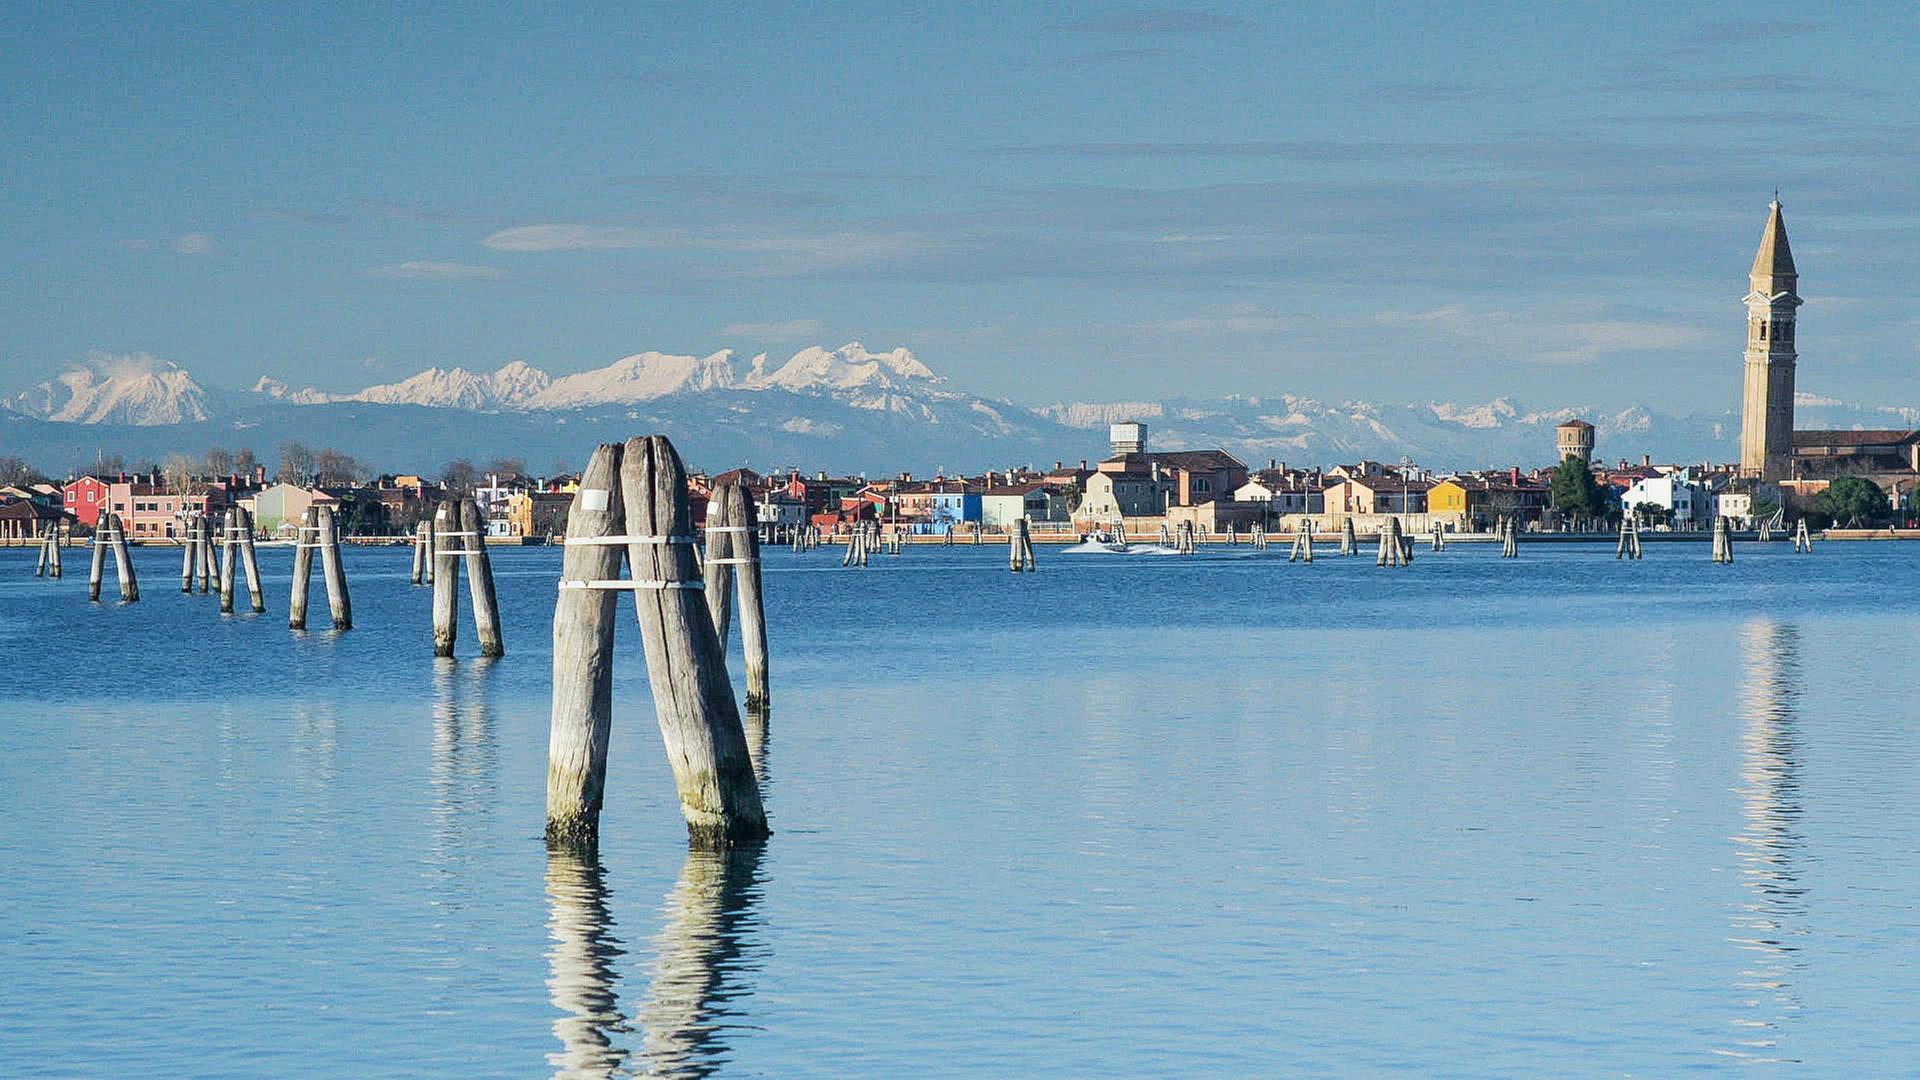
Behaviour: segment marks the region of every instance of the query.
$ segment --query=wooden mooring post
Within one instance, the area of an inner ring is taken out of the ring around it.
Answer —
[[[40,577],[46,576],[50,563],[50,534],[41,537],[33,576]]]
[[[1343,517],[1338,551],[1341,556],[1355,556],[1357,549],[1357,538],[1351,517]]]
[[[1637,560],[1642,557],[1641,544],[1637,522],[1633,514],[1630,512],[1622,515],[1619,538],[1616,548],[1616,560]]]
[[[231,614],[234,609],[234,589],[238,542],[235,532],[236,525],[235,508],[229,507],[222,512],[220,520],[220,554],[218,583],[219,611],[223,614]]]
[[[482,657],[499,657],[504,655],[503,634],[499,615],[496,590],[486,543],[486,519],[474,499],[461,500],[461,529],[469,534],[463,555],[477,639]]]
[[[416,522],[412,547],[412,563],[410,573],[410,584],[420,586],[427,582],[428,569],[431,562],[429,531],[430,527],[427,521]]]
[[[1502,547],[1502,558],[1517,558],[1518,552],[1518,538],[1519,527],[1517,515],[1503,518]]]
[[[1431,551],[1438,552],[1444,550],[1445,544],[1444,531],[1440,523],[1435,522],[1432,526]]]
[[[495,587],[485,540],[485,518],[473,499],[446,499],[436,508],[433,522],[432,626],[435,657],[453,657],[457,634],[460,564],[464,559],[477,640],[484,658],[505,655]]]
[[[235,510],[238,520],[241,564],[246,577],[251,611],[256,614],[265,612],[263,585],[259,570],[255,542],[254,518],[251,512],[242,506]]]
[[[204,509],[199,517],[195,519],[196,568],[199,584],[199,592],[203,595],[210,594],[214,575],[214,556],[212,536],[213,528],[210,512]]]
[[[1804,517],[1798,520],[1793,537],[1793,545],[1795,553],[1812,553],[1813,547],[1810,532],[1806,519]]]
[[[296,539],[289,605],[289,628],[302,631],[306,628],[312,566],[314,551],[319,553],[324,585],[328,596],[331,625],[336,630],[351,630],[351,604],[340,550],[337,520],[329,507],[308,507]]]
[[[1009,570],[1016,573],[1023,571],[1031,572],[1036,570],[1036,566],[1028,519],[1023,516],[1015,520],[1009,531]]]
[[[129,542],[125,529],[124,520],[117,513],[112,515],[111,540],[121,601],[127,603],[139,601],[140,594]],[[97,580],[94,589],[97,594]]]
[[[619,479],[628,537],[628,558],[658,723],[675,778],[691,844],[707,849],[760,841],[770,834],[738,709],[694,566],[684,467],[668,438],[652,436],[626,442]]]
[[[189,517],[182,521],[181,543],[182,555],[181,578],[181,590],[183,594],[192,592],[195,554],[197,547],[197,526],[195,518]]]
[[[588,845],[597,838],[612,720],[612,670],[620,568],[626,557],[623,501],[619,491],[622,444],[599,444],[591,455],[566,518],[562,575],[553,622],[552,695],[547,782],[546,836],[550,844]]]
[[[1728,519],[1722,515],[1717,515],[1714,520],[1711,541],[1711,561],[1717,564],[1731,564],[1734,560]]]
[[[705,600],[722,651],[727,644],[732,616],[737,606],[746,671],[748,708],[763,707],[768,701],[768,652],[761,584],[759,548],[756,533],[755,508],[745,489],[736,484],[721,484],[715,489],[709,504],[706,541],[707,556],[703,565]]]

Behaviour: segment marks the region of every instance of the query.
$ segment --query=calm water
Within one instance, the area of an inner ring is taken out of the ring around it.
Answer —
[[[1616,564],[1608,547],[1526,548],[1517,562],[1459,545],[1397,572],[1323,554],[1311,568],[1221,547],[1191,559],[1040,552],[1040,574],[1008,575],[1000,548],[917,549],[859,572],[838,568],[838,552],[767,553],[775,703],[761,756],[776,835],[760,854],[688,856],[630,616],[599,859],[549,856],[541,840],[555,550],[496,552],[509,656],[437,662],[430,657],[428,591],[405,584],[406,550],[349,551],[358,629],[291,635],[283,623],[289,552],[263,550],[270,613],[220,617],[214,598],[179,594],[174,551],[139,550],[145,601],[87,605],[83,552],[69,551],[64,582],[32,579],[29,550],[0,551],[0,1072],[10,1076],[1060,1075],[1651,1075],[1773,1061],[1795,1074],[1906,1073],[1920,1057],[1920,634],[1920,546],[1830,544],[1806,558],[1779,543],[1713,568],[1704,544],[1649,544],[1643,563]]]

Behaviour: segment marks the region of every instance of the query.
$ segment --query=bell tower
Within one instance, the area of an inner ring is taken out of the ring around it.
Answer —
[[[1750,274],[1750,290],[1745,298],[1748,334],[1745,353],[1740,465],[1743,474],[1770,481],[1788,478],[1791,471],[1796,354],[1795,349],[1795,310],[1803,302],[1797,294],[1797,275],[1776,193]]]

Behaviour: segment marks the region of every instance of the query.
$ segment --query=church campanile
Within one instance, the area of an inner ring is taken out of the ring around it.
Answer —
[[[1740,468],[1744,474],[1768,480],[1789,479],[1792,460],[1795,371],[1795,310],[1803,301],[1797,296],[1797,277],[1780,208],[1776,195],[1750,274],[1750,292],[1745,298],[1748,314],[1748,336],[1745,354]]]

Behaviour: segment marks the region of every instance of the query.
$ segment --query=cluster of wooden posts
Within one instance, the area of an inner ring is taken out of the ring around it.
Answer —
[[[1311,519],[1305,519],[1296,531],[1295,538],[1289,554],[1289,562],[1303,561],[1309,564],[1313,561],[1313,523]]]
[[[118,513],[106,512],[100,517],[91,542],[91,560],[88,598],[90,602],[100,600],[106,550],[110,545],[113,550],[121,600],[126,603],[137,602],[140,598],[139,587],[123,522]]]
[[[1619,538],[1616,550],[1616,560],[1638,560],[1642,558],[1642,546],[1636,520],[1631,513],[1622,516]]]
[[[452,657],[457,638],[458,586],[461,564],[464,559],[476,635],[483,658],[504,656],[504,646],[493,574],[485,540],[486,520],[473,499],[448,499],[437,507],[429,528],[416,531],[414,583],[421,584],[423,571],[430,567],[434,656]]]
[[[585,469],[568,518],[563,568],[555,610],[546,832],[550,844],[591,845],[598,837],[612,716],[612,666],[617,593],[633,593],[656,715],[692,845],[708,849],[757,842],[770,833],[742,722],[725,666],[723,605],[697,563],[683,465],[667,438],[653,436],[597,446]],[[724,487],[714,494],[720,519],[709,521],[707,574],[731,574],[748,661],[750,707],[764,707],[768,697],[757,541],[751,500]],[[624,558],[632,576],[618,576]]]
[[[1023,516],[1015,521],[1009,533],[1009,570],[1016,573],[1024,571],[1031,572],[1036,569],[1033,544],[1028,520]]]
[[[336,630],[346,630],[352,627],[351,603],[341,549],[337,517],[331,507],[307,508],[295,538],[289,606],[289,628],[295,630],[305,630],[307,622],[308,597],[314,551],[320,552],[323,578],[332,626]]]
[[[62,538],[58,526],[49,529],[42,538],[35,567],[35,576],[46,576],[52,579],[62,578]]]
[[[859,522],[854,524],[846,542],[842,567],[863,567],[867,565],[871,554],[878,546],[878,526],[872,522]]]
[[[1399,517],[1391,517],[1378,533],[1378,551],[1376,565],[1400,567],[1410,565],[1413,559],[1413,543],[1411,537],[1403,533]]]
[[[1711,556],[1714,563],[1730,564],[1734,562],[1730,528],[1727,518],[1723,516],[1715,516],[1711,540]]]

